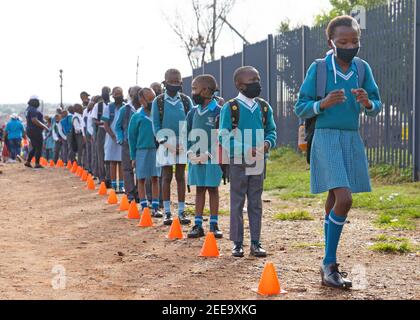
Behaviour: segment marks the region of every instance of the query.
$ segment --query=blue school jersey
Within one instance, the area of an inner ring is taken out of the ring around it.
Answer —
[[[373,107],[371,110],[364,110],[363,106],[356,101],[356,97],[351,93],[352,89],[357,89],[359,86],[357,67],[354,60],[346,73],[343,73],[340,67],[336,62],[333,54],[329,53],[326,58],[327,72],[326,94],[335,90],[344,89],[347,100],[343,103],[322,111],[320,109],[320,101],[316,101],[317,91],[316,87],[317,79],[317,64],[314,62],[308,70],[307,75],[300,90],[299,97],[294,109],[297,116],[304,119],[308,119],[317,116],[316,129],[358,130],[360,126],[359,121],[359,115],[363,111],[370,116],[375,116],[381,112],[382,106],[378,87],[373,76],[372,71],[368,63],[364,61],[365,69],[365,77],[362,88],[367,92]]]
[[[11,119],[7,124],[5,130],[7,132],[9,141],[10,140],[15,139],[22,139],[24,132],[24,127],[20,120],[16,119]]]
[[[164,95],[164,116],[161,124],[159,110],[157,100],[159,99],[157,98],[153,101],[151,114],[153,125],[153,129],[155,136],[159,138],[158,134],[161,129],[169,129],[174,132],[176,137],[180,137],[180,126],[184,128],[186,117],[184,106],[181,97],[179,93],[174,97],[170,97],[166,92]],[[190,98],[188,96],[188,100],[190,104],[189,109],[192,109],[193,104]]]
[[[150,149],[156,149],[156,145],[155,138],[153,131],[152,119],[146,112],[143,107],[133,115],[130,121],[128,132],[128,139],[130,150],[130,156],[131,160],[135,160],[137,150]]]
[[[255,99],[247,99],[244,95],[240,94],[236,99],[239,105],[239,116],[238,128],[239,132],[232,132],[232,120],[230,103],[229,102],[224,105],[221,112],[219,134],[219,141],[224,149],[230,152],[230,158],[234,158],[236,156],[243,156],[248,154],[250,148],[261,147],[264,142],[268,142],[271,148],[276,146],[277,140],[276,124],[274,120],[272,107],[270,105],[267,114],[266,127],[263,126],[261,107]]]
[[[116,130],[115,134],[116,132],[117,141],[122,142],[126,142],[128,139],[128,126],[131,118],[134,114],[137,111],[131,105],[127,104],[126,105],[120,108],[115,128]],[[128,123],[124,123],[127,116],[126,113],[130,111],[129,119]]]

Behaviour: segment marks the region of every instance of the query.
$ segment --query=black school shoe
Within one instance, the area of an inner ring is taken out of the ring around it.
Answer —
[[[181,225],[189,225],[191,223],[191,219],[190,219],[186,217],[185,218],[185,213],[182,213],[178,215]]]
[[[172,215],[170,214],[165,214],[163,221],[163,224],[166,226],[171,226],[172,222],[173,222]]]
[[[205,236],[205,234],[204,229],[200,226],[194,225],[190,233],[188,233],[188,238],[193,239],[195,239],[200,238]]]
[[[34,167],[34,169],[44,169],[44,167],[42,165],[38,164],[37,163]]]
[[[348,289],[352,287],[352,282],[348,279],[346,279],[348,275],[346,272],[340,272],[338,268],[340,264],[334,263],[326,265],[322,265],[320,269],[322,286],[323,285],[329,287],[343,289]]]
[[[251,244],[250,251],[250,255],[251,255],[258,258],[262,258],[267,256],[267,254],[266,252],[262,247],[260,243],[258,244]]]
[[[241,245],[237,244],[237,245],[235,244],[234,248],[232,250],[232,256],[241,258],[244,257],[244,251],[242,243]]]
[[[157,218],[162,218],[163,216],[163,214],[158,210],[152,210],[152,217]]]
[[[26,162],[25,161],[24,166],[32,169],[33,168],[30,162]]]
[[[210,232],[214,233],[215,238],[217,239],[221,239],[223,238],[223,234],[219,229],[218,224],[214,224],[216,225],[210,225]]]

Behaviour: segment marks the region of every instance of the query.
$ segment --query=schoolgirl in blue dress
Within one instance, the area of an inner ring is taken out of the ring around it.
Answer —
[[[361,29],[356,20],[349,16],[339,16],[330,22],[326,31],[330,50],[324,60],[318,60],[311,65],[300,91],[298,102],[295,106],[295,112],[298,117],[308,120],[316,118],[315,129],[310,150],[311,192],[317,194],[329,191],[325,207],[326,215],[324,227],[325,231],[325,256],[321,268],[322,285],[339,288],[349,288],[352,284],[346,274],[339,271],[336,256],[339,240],[349,212],[352,206],[352,193],[371,192],[371,187],[367,159],[363,142],[359,132],[359,117],[361,113],[374,117],[380,113],[382,108],[379,91],[371,69],[368,63],[356,57],[360,50]],[[319,87],[325,84],[325,92],[319,97]],[[325,79],[318,79],[324,74]],[[326,84],[320,83],[325,80]]]

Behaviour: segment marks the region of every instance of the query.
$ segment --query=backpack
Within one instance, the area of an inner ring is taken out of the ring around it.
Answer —
[[[157,97],[157,104],[159,112],[160,117],[160,121],[161,125],[163,123],[164,115],[164,110],[165,94],[162,94]],[[187,95],[184,94],[180,92],[180,96],[184,109],[185,114],[187,117],[187,115],[190,110],[190,102],[187,96]]]
[[[235,99],[233,99],[229,101],[229,106],[231,111],[232,129],[234,129],[238,128],[240,116],[240,109],[238,101]],[[256,98],[255,100],[257,101],[260,107],[262,115],[262,120],[264,129],[266,128],[268,112],[269,110],[269,106],[268,102],[261,98]]]
[[[326,97],[327,75],[327,67],[326,58],[315,60],[317,67],[316,92],[316,101],[319,101]],[[311,148],[315,130],[317,117],[316,115],[315,117],[301,121],[305,127],[305,140],[308,144],[307,149],[307,163],[310,164]],[[365,65],[362,59],[355,57],[353,61],[355,62],[357,68],[357,72],[359,84],[360,89],[362,87],[365,79],[365,74],[366,72]]]
[[[116,107],[114,103],[111,103],[109,106],[109,120],[110,124],[112,124],[114,120],[116,111]],[[123,104],[122,108],[124,106]]]

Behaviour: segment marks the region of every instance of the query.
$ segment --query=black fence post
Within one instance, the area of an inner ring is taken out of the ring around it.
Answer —
[[[415,16],[414,23],[415,21],[414,54],[414,94],[413,119],[413,137],[413,177],[414,181],[420,181],[420,1],[415,0]]]
[[[275,73],[276,67],[274,64],[275,60],[273,55],[274,47],[273,35],[269,34],[267,40],[267,97],[269,102],[273,109],[277,108],[277,102],[276,91],[274,86],[276,83]]]

